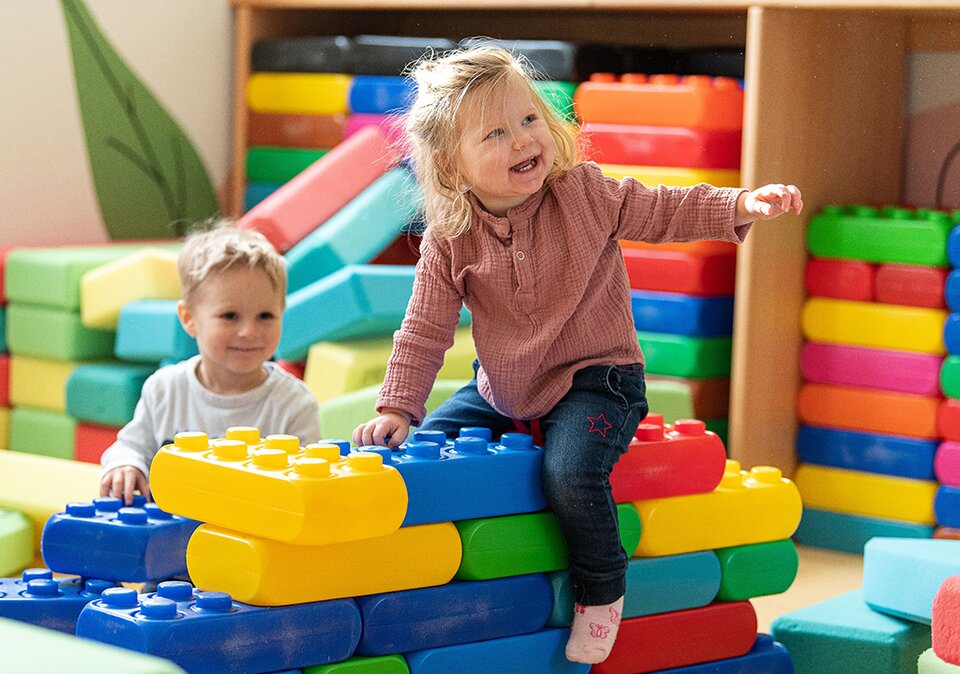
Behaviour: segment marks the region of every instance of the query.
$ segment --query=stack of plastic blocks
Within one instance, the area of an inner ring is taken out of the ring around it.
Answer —
[[[935,596],[932,608],[932,648],[922,653],[918,663],[918,674],[960,674],[960,611],[960,576],[951,576],[945,580]]]
[[[0,578],[0,618],[13,620],[70,634],[75,634],[78,617],[87,604],[99,598],[104,590],[117,586],[113,581],[97,579],[85,579],[74,576],[54,578],[52,571],[44,568],[25,569],[18,577]]]
[[[947,318],[944,329],[944,343],[948,353],[943,363],[940,381],[945,398],[938,411],[938,428],[944,441],[937,450],[934,462],[935,475],[941,483],[934,502],[934,511],[939,525],[934,536],[949,538],[960,538],[960,467],[958,460],[960,456],[960,268],[960,228],[956,227],[951,231],[948,241],[948,258],[953,269],[947,277],[945,296],[950,313]],[[954,222],[960,221],[960,213],[955,213]]]
[[[805,276],[809,297],[803,309],[802,326],[806,341],[800,358],[805,380],[798,395],[798,413],[801,424],[797,439],[798,470],[796,476],[806,510],[797,537],[803,543],[859,553],[866,541],[875,536],[929,538],[934,528],[935,456],[949,412],[941,393],[941,367],[947,372],[944,356],[944,284],[947,274],[947,241],[954,219],[949,213],[920,209],[829,206],[811,220],[806,238],[811,256]]]

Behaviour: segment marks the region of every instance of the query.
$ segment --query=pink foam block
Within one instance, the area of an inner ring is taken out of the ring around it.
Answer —
[[[960,486],[960,442],[952,441],[947,441],[940,444],[936,452],[934,460],[934,468],[937,479],[942,483],[951,486]]]
[[[866,348],[811,342],[804,345],[801,354],[801,369],[805,379],[811,382],[844,385],[921,395],[939,395],[939,375],[942,357],[910,352]]]
[[[950,576],[943,584],[935,596],[932,608],[932,643],[933,649],[937,656],[946,662],[955,665],[960,665],[960,575]]]
[[[396,158],[389,141],[373,125],[358,131],[259,203],[237,222],[237,226],[257,230],[264,234],[280,252],[285,252],[337,212],[396,163]]]
[[[360,129],[372,126],[378,129],[392,146],[402,146],[405,135],[405,131],[403,123],[403,118],[397,115],[393,115],[370,113],[352,113],[347,118],[344,129],[344,138],[348,138],[357,133]]]

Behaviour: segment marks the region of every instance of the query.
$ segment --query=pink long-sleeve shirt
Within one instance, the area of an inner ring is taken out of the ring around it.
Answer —
[[[736,203],[741,190],[717,188],[702,183],[691,188],[659,187],[649,188],[630,178],[619,181],[604,177],[596,164],[583,162],[501,217],[488,213],[473,199],[474,219],[467,233],[451,240],[428,228],[423,238],[412,296],[400,329],[395,333],[394,346],[376,408],[404,409],[418,425],[426,414],[424,405],[454,334],[462,304],[472,313],[472,334],[481,366],[477,376],[479,394],[499,412],[514,419],[537,419],[551,410],[569,389],[576,371],[595,364],[623,365],[643,361],[632,316],[628,281],[618,239],[658,242],[714,239],[741,243],[751,225],[735,226]]]

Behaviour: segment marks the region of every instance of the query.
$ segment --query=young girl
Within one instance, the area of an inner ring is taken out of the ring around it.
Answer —
[[[608,476],[647,412],[642,356],[631,314],[628,281],[618,242],[621,238],[657,242],[714,239],[742,242],[752,222],[802,210],[801,194],[795,186],[769,185],[752,192],[701,185],[690,188],[647,187],[630,178],[618,181],[604,177],[595,164],[578,162],[574,130],[558,119],[532,87],[530,73],[509,51],[488,46],[450,53],[415,65],[417,97],[407,117],[411,156],[424,195],[427,224],[412,297],[395,343],[376,408],[381,415],[354,430],[356,445],[385,444],[395,448],[406,438],[410,424],[455,435],[462,426],[489,426],[495,434],[530,427],[542,433],[544,445],[543,487],[566,539],[575,608],[566,654],[572,662],[595,663],[605,660],[616,638],[623,602],[627,556],[620,543],[616,511]],[[475,379],[425,419],[424,405],[457,326],[461,304],[470,309],[477,356]]]

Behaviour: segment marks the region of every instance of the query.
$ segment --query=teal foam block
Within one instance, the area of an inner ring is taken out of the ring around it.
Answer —
[[[121,309],[118,324],[115,347],[115,356],[122,360],[138,362],[155,363],[168,359],[175,361],[183,360],[197,354],[198,350],[196,340],[188,335],[181,325],[176,310],[177,300],[144,300],[126,303]]]
[[[875,610],[909,620],[930,624],[934,597],[942,584],[949,577],[960,573],[960,540],[918,540],[907,538],[875,538],[866,544],[864,554],[863,594],[865,602]]]
[[[310,345],[322,341],[337,341],[355,338],[389,335],[399,328],[412,292],[415,267],[404,265],[350,265],[289,295],[283,321],[283,330],[277,353],[278,358],[291,361],[305,361]],[[468,314],[461,312],[461,325],[469,324]]]
[[[721,583],[721,567],[716,555],[711,551],[699,552],[655,558],[632,559],[628,562],[623,612],[624,619],[707,606],[715,598]],[[553,627],[569,626],[572,619],[573,599],[568,571],[561,571],[547,574],[554,589],[554,606],[547,624]]]
[[[76,366],[71,373],[66,384],[66,412],[79,420],[102,425],[120,427],[132,420],[144,381],[156,370],[155,366],[129,363],[94,363]]]
[[[417,189],[416,182],[410,171],[404,168],[394,168],[377,180],[322,225],[308,235],[285,254],[288,264],[288,293],[298,290],[350,264],[367,264],[399,236],[403,228],[417,213],[416,195]]]
[[[77,311],[47,306],[16,303],[7,306],[7,344],[11,352],[21,355],[60,361],[90,360],[110,357],[114,351],[115,332],[88,328],[82,325],[80,315]]]
[[[794,535],[795,541],[800,544],[851,553],[862,554],[864,546],[872,537],[891,537],[929,539],[933,534],[935,527],[906,522],[854,515],[810,508],[804,508],[800,524]]]
[[[782,616],[773,621],[771,632],[773,638],[783,644],[791,654],[796,674],[823,674],[829,672],[841,672],[845,674],[915,674],[919,655],[926,649],[931,647],[931,632],[928,626],[902,620],[873,611],[863,602],[862,590],[855,590]]]

